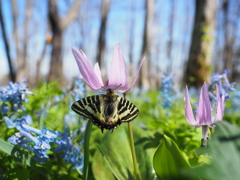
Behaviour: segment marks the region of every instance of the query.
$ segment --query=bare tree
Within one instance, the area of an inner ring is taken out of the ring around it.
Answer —
[[[50,69],[48,77],[48,81],[54,80],[58,78],[62,81],[62,70],[63,66],[62,57],[62,51],[63,47],[62,43],[63,37],[63,32],[72,21],[75,20],[78,13],[79,8],[82,2],[82,0],[75,0],[72,4],[65,16],[61,18],[59,15],[57,3],[59,1],[55,0],[49,0],[48,7],[48,14],[49,22],[52,32],[52,47],[51,56]]]
[[[22,17],[24,18],[24,24],[19,26],[17,19],[19,15],[17,5],[17,1],[13,0],[11,0],[11,11],[13,26],[13,35],[12,37],[8,39],[5,30],[1,31],[5,34],[4,36],[5,46],[7,46],[11,45],[11,51],[15,52],[13,57],[9,57],[11,56],[10,49],[6,47],[7,57],[9,65],[10,71],[11,76],[15,76],[16,77],[11,77],[12,80],[20,81],[29,75],[27,60],[28,52],[27,52],[29,41],[29,26],[32,14],[33,4],[32,6],[32,1],[28,1],[26,2],[25,13]],[[19,36],[20,27],[23,33],[22,37]],[[15,67],[13,67],[12,61],[14,58],[16,63]],[[4,28],[4,19],[2,19],[1,22],[3,25]],[[16,69],[16,73],[12,71],[15,71],[12,69]]]
[[[239,19],[238,12],[231,12],[232,14],[229,13],[229,0],[223,0],[222,4],[223,14],[223,19],[224,27],[223,25],[224,31],[224,44],[223,55],[224,69],[228,69],[233,70],[234,49],[234,48],[237,35],[238,27],[237,29]],[[232,70],[228,77],[231,82],[232,79],[232,75],[233,71]],[[236,1],[236,7],[239,7],[238,3]],[[230,16],[232,16],[235,18],[230,18]]]
[[[131,0],[130,3],[130,11],[129,15],[130,17],[128,18],[129,22],[129,27],[128,25],[129,30],[128,39],[129,48],[127,49],[129,49],[128,53],[129,61],[129,77],[132,78],[133,78],[134,73],[133,72],[133,55],[134,39],[134,33],[135,19],[134,15],[135,11],[134,6],[134,0]]]
[[[139,87],[141,88],[145,88],[149,89],[150,83],[148,79],[148,72],[149,68],[148,68],[150,60],[149,59],[150,56],[149,55],[150,50],[149,48],[151,44],[151,20],[153,19],[154,11],[154,4],[155,0],[145,0],[145,24],[144,28],[143,41],[141,53],[141,57],[146,57],[145,62],[144,62],[140,72],[139,81]]]
[[[212,53],[214,36],[215,28],[216,13],[217,1],[215,0],[208,1],[206,0],[196,0],[195,7],[196,10],[195,15],[194,28],[192,33],[192,37],[190,50],[189,57],[185,74],[185,81],[188,85],[198,87],[202,86],[205,81],[209,81],[211,61],[212,61]]]
[[[16,39],[17,52],[19,53],[17,57],[18,66],[17,81],[20,81],[28,76],[29,76],[29,67],[27,64],[27,57],[28,53],[27,53],[29,41],[29,29],[30,19],[32,15],[32,11],[33,7],[32,1],[27,1],[25,11],[25,18],[23,26],[24,30],[23,40],[22,41],[22,49],[20,50],[18,39],[18,33],[15,29],[14,31],[16,31],[16,35],[15,39]],[[13,9],[17,12],[16,1],[12,0]],[[14,24],[16,23],[16,28],[18,29],[16,21]],[[13,12],[13,16],[16,16],[15,12],[14,14]]]
[[[171,56],[172,52],[173,38],[174,19],[175,13],[175,0],[172,0],[171,5],[171,9],[169,19],[169,39],[167,49],[168,63],[167,72],[171,72],[172,66],[172,54]]]
[[[0,20],[1,28],[4,44],[5,49],[7,57],[8,64],[10,73],[9,72],[9,77],[11,81],[15,81],[16,79],[16,74],[13,67],[12,62],[12,60],[10,54],[9,42],[7,38],[5,23],[4,16],[3,18],[2,5],[2,0],[0,0]]]
[[[104,58],[106,47],[106,32],[108,17],[109,9],[110,5],[110,1],[108,0],[102,0],[101,15],[101,24],[100,26],[98,39],[97,52],[96,61],[100,63],[99,64],[101,67],[103,64]]]
[[[48,44],[51,43],[52,39],[52,38],[51,36],[47,34],[44,44],[44,46],[41,53],[39,58],[37,59],[36,66],[36,73],[35,82],[38,83],[40,79],[40,68],[43,61],[44,57],[46,53]]]

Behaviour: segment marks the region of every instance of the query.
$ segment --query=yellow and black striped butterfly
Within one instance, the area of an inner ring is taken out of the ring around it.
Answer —
[[[129,101],[123,98],[113,94],[113,92],[110,92],[110,93],[99,95],[90,96],[77,101],[73,103],[71,107],[73,111],[74,111],[78,114],[87,118],[91,119],[94,125],[95,125],[103,131],[105,129],[114,131],[113,130],[120,126],[122,122],[128,122],[132,120],[137,117],[139,111],[135,105],[134,105]]]

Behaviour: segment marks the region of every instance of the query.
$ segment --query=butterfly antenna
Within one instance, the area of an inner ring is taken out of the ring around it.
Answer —
[[[113,128],[111,133],[113,133],[114,129]]]
[[[101,86],[100,90],[101,88],[104,89],[106,91],[108,90],[103,86]]]
[[[122,84],[121,84],[114,89],[113,90],[113,91],[119,88]]]
[[[102,134],[104,132],[104,128],[101,128]]]

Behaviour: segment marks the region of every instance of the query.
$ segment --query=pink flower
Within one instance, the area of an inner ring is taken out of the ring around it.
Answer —
[[[122,93],[128,92],[134,85],[137,79],[142,65],[144,60],[144,57],[141,61],[138,68],[137,74],[131,86],[128,87],[127,76],[126,66],[125,62],[120,45],[119,43],[115,46],[114,50],[111,66],[109,73],[109,79],[104,83],[103,83],[101,75],[101,71],[99,66],[97,62],[95,65],[93,69],[87,60],[86,56],[82,50],[79,51],[73,47],[72,50],[74,56],[77,63],[79,69],[85,81],[92,90],[99,91],[110,91],[108,90],[114,91],[114,90],[118,91]]]
[[[207,135],[208,127],[212,127],[214,122],[221,121],[223,117],[224,113],[224,95],[221,100],[218,87],[216,84],[217,103],[216,101],[216,111],[215,120],[212,120],[211,105],[208,93],[207,83],[204,83],[201,89],[200,97],[199,100],[197,108],[196,119],[194,117],[192,109],[189,98],[188,89],[186,85],[185,98],[185,115],[187,120],[190,125],[196,127],[201,127],[202,125],[203,131],[203,139],[207,139]]]

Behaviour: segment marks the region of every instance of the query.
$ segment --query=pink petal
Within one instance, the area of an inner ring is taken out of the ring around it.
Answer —
[[[97,76],[100,83],[103,84],[101,73],[101,71],[98,63],[95,63],[94,67],[94,71]]]
[[[115,47],[112,61],[111,66],[109,73],[108,88],[111,89],[119,90],[123,90],[127,88],[127,75],[125,61],[122,52],[120,44],[118,43]]]
[[[185,95],[185,99],[184,97],[185,103],[185,115],[188,122],[191,126],[195,126],[196,124],[196,123],[193,113],[189,98],[189,95],[187,86],[186,85]]]
[[[205,82],[204,85],[202,87],[198,104],[196,118],[197,125],[201,125],[199,126],[206,125],[210,125],[211,123],[211,106],[209,97],[208,92],[207,85]]]
[[[216,95],[217,99],[216,106],[216,117],[215,121],[221,121],[223,117],[224,113],[224,95],[222,98],[220,97],[218,85],[216,85]]]
[[[86,56],[82,50],[78,51],[76,48],[72,47],[72,51],[76,61],[79,69],[85,81],[92,90],[97,90],[103,86],[103,85],[99,80],[97,76],[91,66],[87,60]]]
[[[138,67],[138,70],[134,80],[131,86],[130,85],[127,89],[123,90],[121,90],[118,92],[124,93],[129,91],[134,85],[139,75],[140,70],[145,59],[145,56],[141,61]]]

